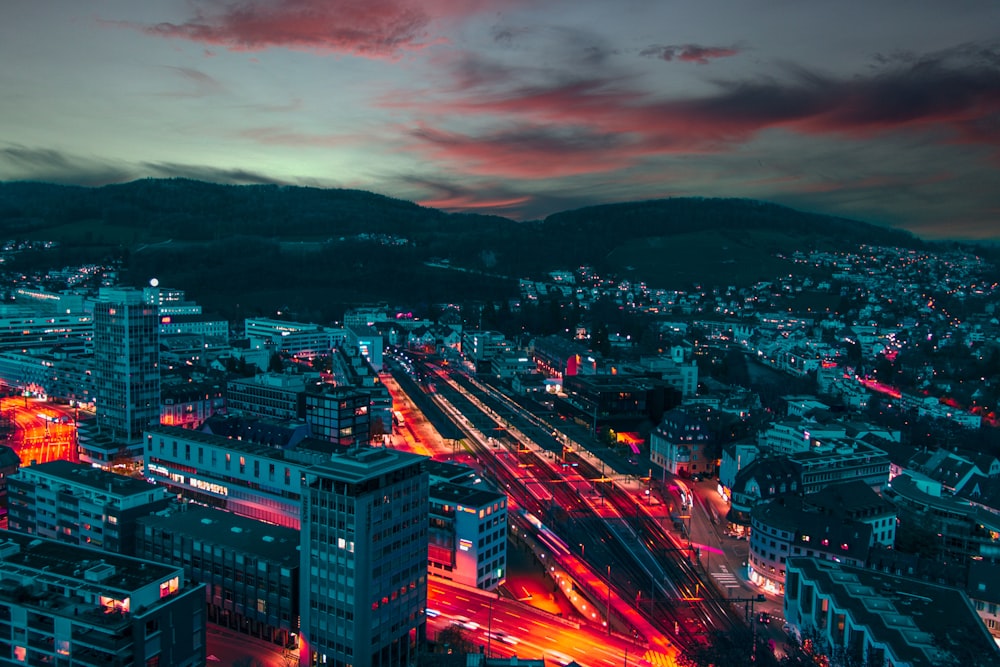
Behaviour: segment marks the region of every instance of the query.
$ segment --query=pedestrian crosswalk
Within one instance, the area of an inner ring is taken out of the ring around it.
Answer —
[[[677,667],[677,662],[671,655],[656,651],[648,650],[643,657],[644,660],[654,667]]]
[[[727,589],[738,588],[742,585],[738,577],[731,573],[725,565],[721,565],[719,571],[712,572],[711,575],[721,587]]]

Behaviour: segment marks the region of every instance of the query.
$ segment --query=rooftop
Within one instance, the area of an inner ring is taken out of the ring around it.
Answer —
[[[18,474],[26,476],[39,474],[44,475],[70,483],[91,488],[95,490],[123,497],[154,493],[159,497],[162,492],[160,487],[141,480],[117,474],[87,465],[63,460],[55,460],[20,469]]]
[[[478,475],[474,468],[466,464],[457,464],[445,461],[440,461],[431,459],[426,462],[425,466],[433,483],[434,482],[463,483],[463,482],[472,483]]]
[[[99,550],[70,544],[7,530],[0,532],[0,577],[6,579],[18,570],[37,574],[35,582],[41,582],[46,576],[74,582],[77,587],[93,586],[101,591],[118,591],[128,594],[138,589],[165,579],[183,573],[179,568]],[[104,581],[99,577],[108,574]]]
[[[846,612],[855,624],[867,627],[874,640],[886,644],[900,661],[913,665],[930,667],[950,662],[948,656],[958,664],[989,664],[980,660],[988,658],[993,665],[1000,660],[1000,652],[973,608],[967,596],[959,589],[866,569],[853,567],[813,558],[791,558],[788,562],[789,571],[798,570],[804,578],[813,583],[820,594],[830,597],[837,609]]]
[[[423,463],[427,460],[426,456],[389,448],[362,446],[331,454],[328,461],[310,467],[308,471],[348,483],[359,483],[372,478]]]
[[[463,485],[446,483],[431,485],[429,494],[432,502],[448,502],[465,505],[472,507],[482,507],[506,498],[505,494],[485,488],[476,488]]]
[[[230,549],[251,554],[288,567],[297,567],[299,563],[299,551],[300,535],[298,530],[261,522],[223,510],[187,503],[174,505],[163,511],[138,519],[138,525],[147,525],[207,543],[224,546]]]

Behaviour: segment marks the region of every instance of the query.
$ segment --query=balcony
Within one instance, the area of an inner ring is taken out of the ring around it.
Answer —
[[[121,657],[133,654],[133,639],[129,636],[112,635],[95,630],[84,633],[73,633],[72,642],[74,649],[82,647],[95,649],[99,652],[111,654]]]

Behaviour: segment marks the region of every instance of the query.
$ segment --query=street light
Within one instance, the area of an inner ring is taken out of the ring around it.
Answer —
[[[606,623],[608,630],[608,635],[611,636],[611,625],[610,621],[611,601],[611,568],[610,563],[607,566],[607,575],[608,591],[607,606]]]
[[[492,657],[491,656],[492,626],[493,610],[493,599],[492,595],[489,599],[488,630],[487,637],[486,658]],[[505,579],[501,579],[497,584],[496,593],[497,600],[500,596],[500,587],[505,583]]]

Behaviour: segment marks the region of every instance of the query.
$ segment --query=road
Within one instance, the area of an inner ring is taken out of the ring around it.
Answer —
[[[298,664],[298,653],[287,651],[276,645],[209,623],[206,627],[206,667],[230,667],[235,664],[245,664],[246,658],[251,658],[257,662],[251,664],[263,667],[291,667]]]
[[[433,578],[429,582],[429,605],[428,635],[432,638],[438,632],[452,625],[460,625],[465,635],[491,657],[512,657],[516,655],[527,658],[543,657],[562,665],[571,658],[583,667],[666,664],[662,656],[649,654],[656,662],[647,659],[646,648],[627,638],[617,635],[610,636],[599,627],[556,618],[515,601],[481,591],[457,587]]]
[[[24,466],[56,460],[79,461],[76,446],[76,434],[75,415],[72,409],[29,398],[19,397],[2,397],[0,401],[0,413],[11,426],[11,430],[8,434],[6,444],[16,452]]]

